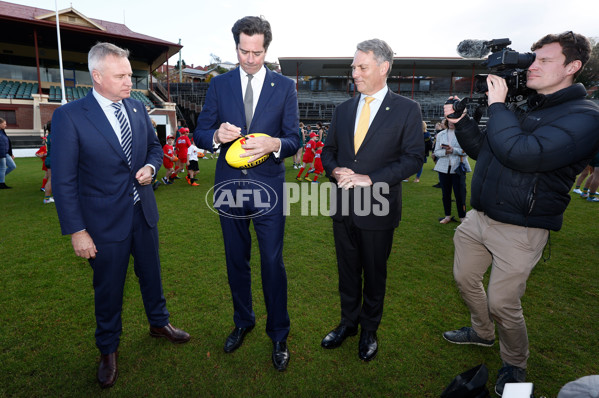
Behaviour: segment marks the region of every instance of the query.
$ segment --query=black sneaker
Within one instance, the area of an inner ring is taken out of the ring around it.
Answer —
[[[515,366],[510,365],[504,362],[502,368],[498,371],[498,375],[495,387],[495,392],[500,396],[502,396],[504,389],[506,383],[518,383],[525,382],[526,374],[526,370],[522,368]]]
[[[443,332],[443,337],[448,341],[452,343],[459,344],[472,344],[481,346],[490,347],[494,345],[494,339],[490,340],[486,340],[479,337],[472,327],[464,327],[458,330]]]

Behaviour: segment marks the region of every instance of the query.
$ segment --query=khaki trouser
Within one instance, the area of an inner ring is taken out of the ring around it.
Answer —
[[[525,293],[527,279],[541,256],[548,239],[549,231],[544,229],[529,228],[498,222],[488,217],[482,212],[470,209],[465,219],[458,227],[454,236],[455,251],[454,262],[454,277],[463,299],[471,312],[472,327],[481,338],[490,340],[494,338],[494,320],[498,331],[501,357],[504,362],[525,369],[529,353],[528,337],[520,299]],[[491,269],[487,295],[484,289],[483,277],[490,265]]]

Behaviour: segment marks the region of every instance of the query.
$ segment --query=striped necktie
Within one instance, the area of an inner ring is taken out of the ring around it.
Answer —
[[[121,132],[121,145],[124,152],[128,161],[129,167],[131,167],[132,147],[132,132],[129,124],[122,111],[122,104],[118,102],[114,102],[110,105],[115,109],[115,115],[119,123]],[[134,184],[133,186],[134,202],[136,204],[139,199],[139,194]]]

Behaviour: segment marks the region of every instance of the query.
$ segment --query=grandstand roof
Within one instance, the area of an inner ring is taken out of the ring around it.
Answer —
[[[391,76],[432,76],[436,77],[453,76],[457,77],[489,72],[481,64],[485,59],[468,59],[453,57],[422,57],[418,58],[412,57],[395,57],[392,67]],[[319,58],[307,58],[281,57],[279,61],[282,74],[288,76],[320,76],[324,77],[347,76],[351,73],[351,65],[353,57]]]
[[[181,49],[181,45],[131,31],[126,25],[87,17],[71,7],[59,11],[61,35],[61,45],[63,50],[87,53],[90,49],[99,39],[109,41],[113,39],[118,39],[118,45],[128,49],[131,54],[130,58],[150,64],[152,71]],[[56,15],[55,11],[0,1],[0,24],[5,32],[10,33],[10,39],[11,43],[29,46],[33,43],[32,26],[37,30],[38,46],[42,48],[57,48],[56,21]]]

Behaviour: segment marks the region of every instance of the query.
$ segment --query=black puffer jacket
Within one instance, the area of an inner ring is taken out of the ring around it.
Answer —
[[[466,116],[456,124],[456,135],[461,146],[469,156],[477,161],[471,184],[471,206],[495,220],[521,226],[557,230],[561,228],[564,212],[570,200],[569,192],[578,173],[582,171],[594,154],[599,151],[599,106],[585,99],[586,91],[581,84],[576,84],[549,95],[535,95],[530,97],[527,106],[514,112],[507,109],[504,104],[496,103],[488,108],[489,118],[486,131],[480,131],[475,121]]]

